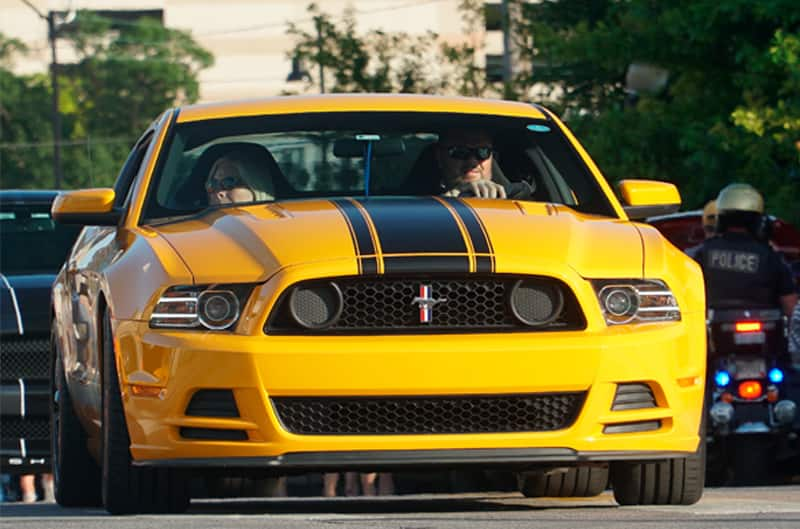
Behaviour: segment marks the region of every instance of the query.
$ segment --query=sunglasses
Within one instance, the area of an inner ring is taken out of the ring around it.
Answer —
[[[447,151],[448,156],[457,160],[467,160],[471,158],[474,158],[479,161],[484,161],[490,158],[493,153],[493,149],[490,147],[472,147],[455,145],[448,148]]]
[[[248,187],[243,181],[242,179],[236,176],[228,176],[221,179],[211,178],[206,183],[206,188],[207,192],[212,193],[220,191],[229,191],[235,188],[242,187]]]

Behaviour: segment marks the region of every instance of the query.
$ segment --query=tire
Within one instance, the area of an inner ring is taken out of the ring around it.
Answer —
[[[107,308],[103,317],[102,348],[103,361],[102,368],[103,389],[102,396],[102,462],[101,485],[103,505],[110,514],[159,513],[178,513],[186,511],[190,503],[188,481],[182,473],[173,469],[133,467],[130,449],[130,439],[125,417],[113,343],[109,312]]]
[[[609,469],[606,465],[602,467],[570,467],[562,471],[548,471],[544,470],[518,473],[518,483],[520,492],[527,497],[593,497],[602,493],[607,487],[609,475]]]
[[[101,506],[100,469],[88,450],[87,436],[75,412],[67,384],[62,359],[59,353],[54,329],[51,329],[51,449],[55,499],[58,504],[65,507]]]
[[[687,457],[647,463],[618,462],[612,463],[610,476],[615,500],[621,505],[690,505],[698,502],[703,493],[705,473],[705,436],[701,435],[699,448],[694,454]]]

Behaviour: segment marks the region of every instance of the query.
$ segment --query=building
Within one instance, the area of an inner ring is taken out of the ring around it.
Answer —
[[[290,0],[163,0],[0,0],[0,34],[22,40],[32,52],[15,62],[12,67],[19,74],[47,71],[51,58],[46,17],[50,11],[57,12],[56,22],[67,20],[71,11],[81,9],[125,11],[130,17],[141,11],[160,17],[165,26],[190,32],[195,40],[214,55],[216,65],[200,73],[200,101],[270,96],[289,91],[317,91],[317,87],[287,82],[287,77],[292,70],[292,62],[289,55],[295,43],[286,32],[290,21],[313,32],[314,23],[307,9],[309,2]],[[338,19],[347,7],[353,9],[359,31],[380,29],[386,32],[405,32],[416,36],[432,30],[443,40],[455,42],[465,39],[463,22],[458,9],[459,0],[316,0],[322,11]],[[494,65],[502,52],[502,37],[497,30],[476,37],[485,40],[487,53]],[[74,54],[65,40],[56,38],[58,61],[63,64],[74,60]]]

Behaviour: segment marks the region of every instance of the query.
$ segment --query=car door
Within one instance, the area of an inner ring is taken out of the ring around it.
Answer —
[[[88,226],[84,230],[79,242],[68,259],[65,268],[64,282],[67,287],[69,314],[61,323],[67,324],[64,357],[64,367],[77,408],[85,423],[90,429],[101,428],[101,396],[102,320],[104,308],[101,299],[104,271],[124,249],[118,234],[119,226]],[[147,132],[129,154],[115,185],[115,207],[123,211],[129,202],[131,193],[153,137],[153,130]]]

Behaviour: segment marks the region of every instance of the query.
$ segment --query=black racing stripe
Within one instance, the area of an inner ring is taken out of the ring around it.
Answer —
[[[492,253],[491,245],[475,211],[464,202],[456,198],[450,197],[444,199],[458,214],[462,220],[472,241],[474,251],[479,254],[488,254]]]
[[[493,256],[476,256],[476,273],[492,273],[494,266]]]
[[[332,201],[346,216],[350,223],[354,231],[356,246],[357,255],[372,255],[376,253],[367,223],[357,206],[348,200],[341,199]]]
[[[376,275],[378,272],[378,264],[377,257],[370,257],[360,258],[360,265],[361,273],[367,275]]]
[[[353,227],[348,217],[339,204],[336,203],[336,201],[330,201],[342,214],[345,220],[354,248],[354,252],[356,256],[356,260],[358,267],[358,274],[361,275],[363,266],[362,263],[362,259],[358,257],[359,253],[358,243],[357,242]]]
[[[385,200],[365,199],[358,200],[367,211],[376,229],[383,254],[448,253],[467,253],[466,244],[456,221],[447,207],[433,198],[394,198]]]
[[[434,255],[426,256],[384,256],[384,274],[391,274],[424,273],[430,272],[434,273],[438,272],[457,273],[469,273],[469,256],[465,255],[461,256],[438,256]]]

